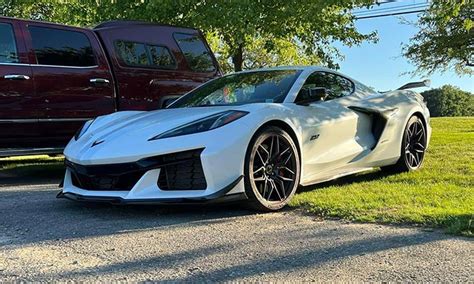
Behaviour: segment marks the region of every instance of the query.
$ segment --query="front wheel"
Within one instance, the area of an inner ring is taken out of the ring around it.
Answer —
[[[401,148],[401,154],[400,158],[395,165],[385,167],[381,168],[386,171],[397,172],[405,172],[417,170],[421,167],[424,160],[427,142],[427,137],[426,130],[422,121],[418,116],[412,116],[409,120],[405,128]]]
[[[277,127],[268,127],[257,133],[250,143],[245,160],[245,181],[246,193],[249,199],[250,205],[257,210],[266,211],[273,211],[278,210],[285,206],[294,194],[299,184],[300,172],[300,159],[298,151],[294,142],[289,134]]]

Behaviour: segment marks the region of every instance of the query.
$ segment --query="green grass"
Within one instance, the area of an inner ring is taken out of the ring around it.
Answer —
[[[379,171],[344,178],[334,182],[314,186],[296,195],[289,205],[296,207],[301,207],[320,216],[341,218],[353,221],[404,224],[418,224],[423,226],[444,228],[450,233],[474,236],[474,117],[461,118],[434,118],[430,121],[433,128],[432,138],[422,169],[415,172],[392,175],[387,175]]]

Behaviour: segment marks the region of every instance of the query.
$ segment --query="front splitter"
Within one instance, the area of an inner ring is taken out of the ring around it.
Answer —
[[[74,193],[61,191],[57,194],[56,198],[65,198],[71,200],[83,202],[101,202],[120,205],[131,204],[193,204],[206,203],[204,204],[212,203],[229,202],[243,200],[247,199],[246,193],[228,194],[243,178],[243,176],[241,176],[227,186],[216,192],[209,195],[198,197],[174,198],[157,198],[135,199],[127,199],[120,197],[94,196],[92,195],[82,195]]]

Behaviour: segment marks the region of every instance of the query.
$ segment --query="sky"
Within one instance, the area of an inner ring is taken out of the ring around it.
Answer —
[[[369,33],[373,31],[377,31],[379,40],[377,43],[364,43],[359,46],[348,47],[340,45],[338,47],[345,57],[343,61],[339,61],[340,69],[339,71],[359,81],[380,91],[395,89],[408,82],[417,81],[424,79],[431,79],[431,87],[436,88],[446,84],[454,85],[466,91],[474,93],[474,78],[466,75],[461,77],[451,70],[444,73],[436,73],[430,76],[425,77],[408,75],[401,74],[408,71],[413,71],[417,68],[410,63],[401,55],[402,51],[402,44],[407,44],[412,36],[419,30],[411,25],[401,23],[401,16],[389,16],[385,17],[357,20],[356,25],[360,32],[365,33]],[[401,1],[391,4],[386,4],[379,6],[384,8],[387,7],[406,5],[412,3],[422,3],[427,1],[420,1],[411,0],[407,1]],[[413,22],[417,20],[417,14],[402,15],[407,20]],[[416,91],[422,91],[425,89],[420,88]]]

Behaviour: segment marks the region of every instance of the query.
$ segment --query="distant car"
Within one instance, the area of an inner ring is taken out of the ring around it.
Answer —
[[[305,186],[378,167],[393,171],[414,171],[422,165],[430,137],[429,112],[421,96],[413,91],[401,90],[379,93],[344,75],[328,69],[317,67],[284,67],[241,72],[211,80],[171,104],[168,109],[146,112],[119,112],[88,121],[70,142],[64,152],[67,166],[63,188],[58,196],[76,200],[103,201],[114,203],[136,203],[199,202],[244,199],[259,210],[277,210],[286,205],[299,185]],[[420,84],[406,85],[416,87]]]
[[[115,21],[103,23],[92,29],[81,28],[36,21],[0,17],[0,157],[30,154],[47,154],[62,153],[71,136],[88,120],[97,116],[125,110],[153,110],[163,107],[169,102],[205,82],[221,75],[217,62],[201,32],[195,29],[131,21]]]

